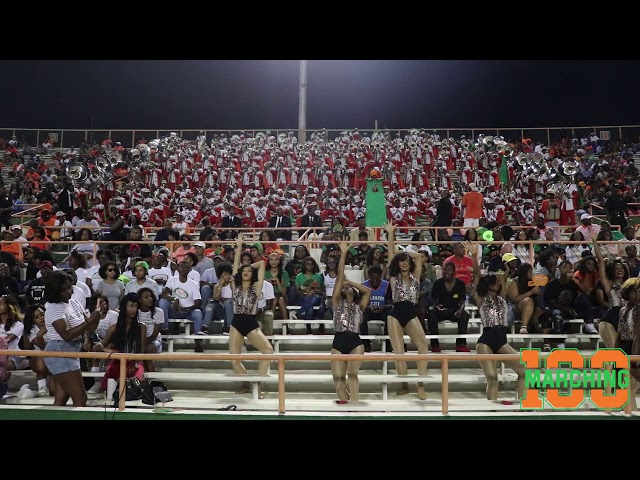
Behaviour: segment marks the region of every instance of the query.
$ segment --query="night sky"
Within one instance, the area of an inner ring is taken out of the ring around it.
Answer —
[[[373,128],[376,119],[380,128],[472,128],[542,127],[640,124],[639,61],[582,61],[432,60],[308,60],[307,128],[351,129]],[[3,98],[0,110],[0,128],[70,128],[89,129],[94,113],[94,129],[297,129],[299,65],[297,60],[214,60],[40,61],[3,61],[3,71],[16,74],[0,76],[0,87]]]

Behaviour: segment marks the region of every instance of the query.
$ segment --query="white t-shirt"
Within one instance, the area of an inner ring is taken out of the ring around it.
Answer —
[[[188,278],[193,280],[194,281],[199,285],[201,278],[201,277],[200,273],[192,269],[187,275]],[[177,269],[172,276],[175,277],[179,277],[179,273]]]
[[[333,294],[333,292],[337,277],[337,274],[336,276],[332,278],[329,274],[323,273],[324,279],[324,283],[327,297],[331,297]]]
[[[15,338],[10,342],[8,342],[8,350],[18,350],[20,349],[18,344],[23,333],[24,329],[24,324],[20,321],[16,321],[11,327],[9,331],[5,331],[4,325],[0,325],[0,337],[8,337],[9,334],[13,334],[17,338]]]
[[[270,282],[264,281],[262,291],[258,301],[257,308],[265,308],[267,304],[267,300],[270,300],[275,298],[274,290],[273,286]]]
[[[93,295],[91,295],[91,290],[85,282],[78,279],[75,285],[76,286],[82,289],[86,298],[89,298]]]
[[[164,288],[169,288],[172,296],[178,298],[181,307],[186,308],[193,306],[196,300],[201,299],[199,284],[188,277],[185,283],[180,282],[179,277],[171,277]]]
[[[161,294],[164,287],[169,278],[173,276],[170,268],[165,266],[158,269],[154,268],[149,269],[148,274],[149,278],[157,282],[159,287],[159,294]]]
[[[46,341],[57,340],[63,340],[53,326],[53,322],[61,319],[65,319],[67,330],[82,324],[85,320],[84,307],[71,297],[68,303],[51,303],[47,302],[45,305],[45,325],[47,330]]]
[[[153,318],[151,318],[151,311],[147,312],[138,311],[138,321],[146,326],[147,337],[151,336],[154,330],[155,325],[164,323],[164,313],[162,309],[156,307]]]
[[[221,290],[221,300],[233,298],[233,294],[232,289],[230,284],[227,285],[222,287]]]
[[[82,306],[83,312],[86,308],[86,298],[85,293],[82,288],[76,285],[73,285],[73,290],[72,299],[73,299],[79,303]]]
[[[92,287],[94,291],[95,291],[98,286],[103,280],[99,273],[100,266],[99,264],[92,267],[87,270],[87,276],[91,281]]]
[[[76,268],[75,273],[77,278],[77,282],[81,282],[86,284],[86,279],[88,275],[88,273],[87,269],[81,268]]]
[[[37,325],[34,324],[31,330],[28,335],[28,338],[31,343],[34,350],[41,350],[41,348],[33,343],[37,337],[38,334],[40,329]]]
[[[102,340],[104,339],[109,328],[111,326],[116,324],[118,319],[119,313],[114,310],[109,310],[104,318],[100,320],[96,328],[95,332],[99,339]]]

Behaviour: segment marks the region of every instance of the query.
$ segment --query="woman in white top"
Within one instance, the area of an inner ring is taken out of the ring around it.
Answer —
[[[46,344],[45,336],[46,330],[44,319],[44,309],[42,305],[38,304],[34,304],[29,306],[25,312],[23,321],[24,325],[23,338],[23,350],[43,350]],[[42,357],[30,357],[30,368],[37,376],[38,396],[43,397],[50,395],[50,387],[55,396],[54,382],[50,381],[48,386],[48,379],[52,380]]]
[[[580,261],[583,257],[582,255],[584,251],[590,252],[590,246],[586,243],[582,244],[572,244],[568,245],[565,249],[565,256],[567,260],[574,264]],[[569,238],[569,241],[584,241],[585,239],[582,233],[576,230],[571,235]]]
[[[14,298],[8,295],[4,295],[0,297],[0,336],[5,337],[9,350],[20,350],[19,342],[24,330],[24,326],[21,320],[20,311]],[[10,356],[7,365],[7,370],[11,371],[21,369],[22,358],[16,356]]]
[[[44,296],[45,304],[45,326],[47,330],[48,340],[44,350],[51,352],[79,352],[82,347],[84,334],[89,333],[96,328],[100,317],[99,311],[94,311],[90,316],[86,316],[83,309],[79,303],[71,298],[74,290],[68,275],[62,272],[56,272],[51,273],[46,279]],[[56,381],[56,392],[54,406],[65,406],[70,397],[74,407],[82,407],[86,405],[87,397],[81,372],[79,358],[57,357],[45,357],[44,362]]]
[[[93,241],[94,239],[94,235],[91,229],[86,228],[82,228],[79,232],[79,241],[84,242],[90,242],[88,243],[80,243],[76,244],[72,247],[71,251],[76,251],[84,254],[87,261],[87,266],[92,267],[98,264],[97,259],[93,257],[97,251],[98,247]]]
[[[157,306],[156,292],[146,287],[144,287],[138,290],[138,320],[146,326],[146,347],[144,353],[151,354],[162,353],[162,343],[159,337],[160,331],[164,323],[164,313],[162,309]],[[144,370],[150,372],[155,372],[155,366],[153,360],[144,360]]]

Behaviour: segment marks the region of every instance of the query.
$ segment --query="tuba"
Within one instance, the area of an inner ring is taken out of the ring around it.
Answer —
[[[141,156],[141,152],[137,148],[135,149],[131,149],[129,152],[129,157],[132,161],[136,161],[140,160]]]
[[[111,164],[107,156],[101,156],[97,158],[96,163],[96,169],[97,169],[99,173],[104,174],[110,172],[112,168]]]
[[[70,164],[66,168],[66,174],[74,183],[78,182],[82,182],[86,180],[88,176],[88,172],[86,166],[80,163],[75,162]]]
[[[577,173],[578,173],[579,168],[579,164],[574,160],[568,160],[562,163],[562,167],[564,174],[572,177]]]
[[[108,160],[112,167],[116,167],[115,166],[122,161],[122,154],[119,152],[114,151],[109,155]]]
[[[151,153],[151,148],[148,144],[141,143],[134,148],[139,151],[142,158],[143,157],[148,157]]]

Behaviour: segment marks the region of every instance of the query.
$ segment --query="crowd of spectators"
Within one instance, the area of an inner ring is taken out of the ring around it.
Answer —
[[[563,319],[584,318],[586,333],[596,333],[595,323],[609,308],[609,299],[602,292],[616,265],[622,266],[625,278],[638,276],[637,235],[632,217],[640,212],[638,173],[632,159],[636,146],[599,140],[594,134],[581,138],[566,137],[550,147],[524,139],[497,144],[460,138],[442,140],[419,129],[394,138],[389,132],[374,132],[370,137],[355,130],[341,134],[333,143],[320,133],[301,146],[294,138],[240,135],[187,142],[172,136],[164,146],[140,138],[139,144],[151,146],[145,162],[129,161],[130,150],[106,138],[101,144],[57,149],[48,140],[35,149],[14,139],[0,141],[4,154],[1,167],[11,166],[10,175],[0,187],[0,222],[3,227],[0,270],[0,289],[21,314],[43,302],[46,279],[57,269],[68,273],[76,300],[91,313],[104,298],[102,321],[95,334],[87,335],[85,349],[103,340],[109,327],[116,324],[118,307],[127,294],[150,292],[156,297],[145,309],[159,312],[146,326],[148,351],[161,352],[160,334],[171,332],[170,318],[192,319],[196,333],[228,333],[233,315],[230,291],[215,286],[229,280],[241,229],[252,228],[258,237],[243,244],[241,260],[243,266],[265,261],[266,274],[258,316],[265,335],[273,334],[273,318],[289,318],[287,306],[296,305],[292,315],[309,320],[330,315],[340,240],[352,241],[345,263],[362,272],[362,281],[373,290],[360,333],[367,332],[367,320],[386,318],[390,305],[387,265],[390,258],[384,232],[366,225],[366,179],[380,178],[385,193],[387,217],[406,237],[396,240],[396,248],[421,254],[419,317],[426,332],[437,333],[441,320],[457,321],[460,335],[466,332],[469,317],[465,310],[475,274],[465,244],[478,251],[484,271],[502,273],[512,323],[518,319],[524,331],[568,331]],[[6,320],[0,305],[3,334],[22,346],[39,332],[20,329],[22,319]],[[320,242],[322,254],[314,259],[304,242],[290,244],[304,235]],[[16,224],[13,214],[33,207],[34,216],[26,224]],[[537,272],[547,276],[549,283],[541,288],[530,283]],[[29,368],[28,363],[19,359],[12,368]],[[572,174],[566,162],[575,162],[578,170]],[[461,339],[455,349],[469,351]],[[439,342],[433,341],[431,351],[440,351]],[[108,170],[101,163],[116,158]],[[82,166],[76,179],[72,166]],[[593,241],[614,243],[602,243],[596,253]],[[562,244],[566,238],[580,243]]]

